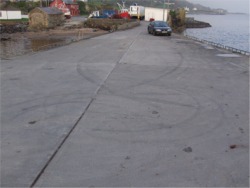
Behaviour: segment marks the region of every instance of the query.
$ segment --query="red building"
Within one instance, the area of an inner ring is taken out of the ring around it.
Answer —
[[[79,6],[76,1],[78,0],[65,0],[66,5],[70,10],[72,16],[79,16],[80,14]]]
[[[74,16],[78,16],[80,12],[79,10],[79,6],[76,2],[76,0],[54,0],[50,5],[50,7],[56,7],[63,11],[66,17]]]

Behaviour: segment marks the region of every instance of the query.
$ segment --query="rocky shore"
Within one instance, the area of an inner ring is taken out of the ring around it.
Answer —
[[[69,44],[70,43],[85,39],[108,33],[108,31],[100,30],[101,29],[84,28],[64,29],[58,28],[52,30],[32,32],[25,32],[5,33],[1,34],[0,51],[0,58],[6,59],[7,58],[11,58],[25,54],[29,53],[33,53],[37,51],[49,49],[51,48]]]
[[[212,27],[209,23],[201,21],[198,21],[191,17],[187,17],[186,20],[186,28],[201,28]]]
[[[92,21],[85,22],[81,19],[82,20],[73,20],[65,22],[62,26],[57,27],[53,29],[48,29],[33,31],[29,30],[27,24],[20,24],[20,23],[13,25],[1,25],[0,30],[1,33],[0,38],[0,58],[10,58],[29,53],[47,49],[68,44],[77,41],[101,35],[118,30],[122,30],[131,28],[136,26],[140,24],[139,22],[125,22],[121,20],[112,20],[106,19],[106,22],[100,19],[98,20],[93,19]]]

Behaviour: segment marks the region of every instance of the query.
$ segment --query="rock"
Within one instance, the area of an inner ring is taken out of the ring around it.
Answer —
[[[192,20],[188,20],[187,22],[186,20],[186,28],[202,28],[211,27],[211,25],[209,23],[195,20],[191,21]]]
[[[9,34],[1,34],[0,36],[0,40],[3,41],[10,40],[11,38]]]

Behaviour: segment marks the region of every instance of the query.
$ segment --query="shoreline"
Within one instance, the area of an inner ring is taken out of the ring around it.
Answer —
[[[242,14],[238,15],[232,14],[228,14],[224,16],[210,15],[188,15],[196,20],[199,20],[204,22],[208,22],[213,26],[210,28],[198,29],[194,28],[186,29],[182,34],[187,35],[192,38],[199,41],[203,41],[210,44],[221,48],[230,50],[232,52],[249,55],[250,52],[248,40],[249,38],[249,31],[247,27],[247,23],[249,19],[246,15]]]
[[[55,29],[46,31],[32,32],[19,32],[10,34],[6,34],[2,37],[6,37],[6,40],[1,40],[1,48],[0,59],[9,59],[24,55],[29,54],[35,53],[43,50],[47,50],[53,48],[68,45],[72,43],[77,41],[84,40],[105,34],[110,32],[98,29],[86,28],[79,28],[77,29],[69,29],[65,30],[59,29]]]
[[[54,29],[46,31],[32,32],[19,32],[5,35],[10,37],[9,41],[5,41],[1,40],[1,46],[6,42],[14,43],[9,47],[10,51],[6,54],[7,50],[1,49],[0,59],[9,59],[16,58],[23,55],[36,53],[40,51],[47,50],[58,47],[65,46],[78,41],[85,40],[110,33],[111,32],[98,29],[90,28],[76,28],[72,29]],[[221,44],[191,36],[178,33],[174,33],[177,35],[181,35],[187,38],[222,49],[228,50],[229,52],[236,53],[249,56],[250,52],[223,45]],[[23,44],[27,47],[24,49],[20,49],[19,46],[21,45],[13,45],[18,42]],[[43,46],[38,44],[43,42]],[[48,43],[44,42],[47,41]]]
[[[239,54],[243,55],[250,56],[250,52],[249,52],[235,48],[231,47],[218,43],[217,43],[203,39],[199,39],[199,38],[187,35],[182,34],[184,35],[183,36],[193,40],[196,41],[201,42],[205,44],[206,44],[219,48],[224,49],[230,52]]]
[[[86,28],[81,26],[81,22],[73,23],[68,27],[58,27],[54,29],[45,30],[41,31],[30,31],[10,33],[5,33],[1,34],[0,53],[0,59],[8,59],[15,58],[19,56],[40,51],[71,44],[71,43],[83,40],[110,33],[111,32],[129,29],[140,25],[140,22],[135,22],[125,23],[119,26],[114,30],[104,30],[97,28]]]

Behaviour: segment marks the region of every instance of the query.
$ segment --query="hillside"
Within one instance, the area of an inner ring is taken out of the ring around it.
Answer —
[[[170,2],[170,5],[165,4],[165,8],[175,9],[180,8],[187,8],[190,10],[189,13],[198,14],[226,14],[227,12],[226,10],[218,9],[212,9],[209,7],[204,6],[199,4],[195,4],[191,3],[187,0],[165,0],[166,3]],[[127,7],[128,7],[133,4],[136,3],[143,6],[147,7],[164,8],[164,0],[124,0]],[[99,3],[103,5],[108,5],[108,4],[114,7],[117,7],[117,2],[121,4],[122,4],[122,0],[99,0]],[[98,0],[89,0],[89,2],[98,2]],[[196,8],[195,9],[195,10],[192,9]]]
[[[204,10],[207,11],[212,10],[208,7],[202,6],[203,5],[195,4],[191,3],[186,0],[169,0],[170,4],[171,3],[174,3],[174,5],[170,5],[170,8],[182,8],[187,7],[190,9],[196,8],[200,10]],[[164,4],[163,5],[164,0],[125,0],[125,3],[127,7],[135,3],[137,3],[140,5],[148,7],[152,7],[163,8]],[[99,0],[99,3],[106,4],[111,4],[114,6],[115,6],[117,2],[121,4],[122,4],[122,0]],[[89,3],[94,3],[98,2],[98,0],[89,0]],[[165,5],[166,9],[168,6],[169,5]],[[166,4],[168,1],[168,0],[165,0]]]

